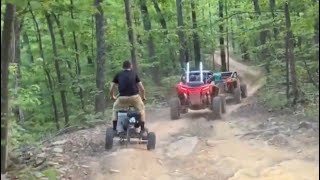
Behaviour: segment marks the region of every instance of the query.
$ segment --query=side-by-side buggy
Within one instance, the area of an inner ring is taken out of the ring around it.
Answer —
[[[187,69],[186,73],[182,76],[181,81],[177,86],[176,84],[176,89],[177,97],[171,99],[170,104],[170,114],[172,120],[180,118],[180,113],[187,113],[189,109],[194,110],[199,110],[209,108],[212,112],[215,118],[221,118],[222,114],[226,112],[226,101],[224,95],[220,94],[219,87],[207,81],[212,77],[213,73],[210,71],[202,70],[202,63],[200,63],[200,71],[189,71],[189,63],[187,63]]]

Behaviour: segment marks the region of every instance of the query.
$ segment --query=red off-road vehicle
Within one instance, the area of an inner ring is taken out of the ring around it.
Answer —
[[[187,69],[186,73],[182,76],[181,81],[177,86],[176,84],[176,89],[177,97],[171,99],[170,104],[170,112],[172,120],[179,119],[181,113],[187,113],[188,109],[195,110],[205,109],[207,108],[211,109],[215,118],[221,118],[222,113],[226,113],[226,103],[225,96],[220,94],[219,87],[208,81],[212,77],[213,73],[210,71],[202,71],[202,63],[200,63],[200,71],[189,71],[189,63],[187,63]]]
[[[237,73],[238,72],[220,72],[216,73],[213,73],[213,75],[210,80],[207,81],[210,82],[213,84],[214,84],[219,87],[220,91],[221,94],[225,94],[227,96],[232,96],[237,104],[241,103],[241,99],[247,97],[247,85],[244,83],[240,82],[240,79]]]

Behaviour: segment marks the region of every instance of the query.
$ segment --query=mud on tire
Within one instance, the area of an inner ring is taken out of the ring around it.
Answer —
[[[170,116],[171,120],[175,120],[180,118],[180,100],[178,98],[174,98],[170,100]]]
[[[155,149],[156,141],[156,136],[154,132],[149,132],[147,136],[147,141],[148,139],[147,144],[147,150],[151,150]]]
[[[226,113],[226,96],[222,94],[220,95],[219,95],[221,99],[221,111],[223,114]]]
[[[106,132],[105,143],[105,149],[108,150],[112,149],[113,145],[113,141],[114,133],[113,128],[107,128]]]
[[[241,92],[241,96],[242,98],[246,98],[248,95],[247,89],[247,85],[245,84],[241,84],[240,87]]]
[[[214,119],[220,119],[222,115],[222,102],[221,102],[222,100],[220,96],[217,96],[213,98],[212,103],[212,110]]]
[[[235,88],[234,91],[234,99],[236,103],[237,104],[241,103],[241,90],[239,88]]]

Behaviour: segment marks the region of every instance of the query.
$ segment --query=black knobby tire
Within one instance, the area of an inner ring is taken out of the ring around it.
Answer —
[[[170,114],[171,120],[175,120],[180,118],[180,100],[177,98],[173,98],[170,102]]]
[[[212,103],[212,109],[213,115],[215,119],[220,119],[222,115],[222,108],[221,97],[217,96],[213,98]]]
[[[242,98],[246,98],[248,95],[247,89],[247,85],[246,84],[242,84],[240,85],[241,93]]]
[[[226,96],[224,95],[219,95],[221,98],[221,111],[223,114],[226,113]]]
[[[147,140],[147,150],[151,150],[155,149],[156,141],[156,136],[154,132],[149,132],[147,138],[148,142]]]
[[[234,99],[236,103],[237,104],[241,103],[241,90],[239,88],[235,88],[234,91]]]
[[[114,132],[113,128],[107,128],[106,132],[105,143],[105,149],[108,150],[112,149],[113,145],[113,142]]]
[[[218,83],[217,86],[219,88],[219,92],[224,94],[225,92],[225,87],[223,83]]]

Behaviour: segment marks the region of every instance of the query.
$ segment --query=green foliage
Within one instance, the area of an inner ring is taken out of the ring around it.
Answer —
[[[54,168],[50,167],[41,172],[42,171],[32,171],[32,169],[27,168],[18,173],[17,176],[18,177],[21,179],[32,180],[37,180],[43,178],[50,180],[57,180],[59,179],[59,175],[58,171]]]
[[[105,33],[107,47],[103,50],[107,53],[105,91],[108,108],[105,114],[94,114],[95,97],[97,93],[96,80],[96,67],[97,47],[96,27],[94,15],[97,12],[92,1],[73,0],[72,10],[75,18],[71,18],[70,1],[64,0],[45,1],[31,0],[9,0],[17,5],[17,18],[24,20],[20,36],[21,64],[13,63],[10,67],[10,109],[16,113],[10,117],[10,142],[12,147],[36,141],[57,132],[57,125],[54,114],[52,95],[55,99],[60,128],[64,128],[64,117],[60,92],[61,88],[66,91],[68,111],[71,126],[92,127],[92,122],[110,119],[110,109],[112,103],[107,96],[110,83],[113,77],[121,68],[122,61],[130,58],[130,45],[128,37],[123,1],[104,1],[101,5],[107,20]],[[219,37],[229,35],[229,47],[234,55],[257,66],[269,67],[268,82],[260,94],[270,108],[277,109],[287,106],[286,87],[285,42],[286,32],[284,14],[284,0],[276,1],[274,17],[270,11],[269,1],[259,1],[261,12],[259,16],[254,12],[253,1],[227,0],[228,14],[224,14],[224,19],[218,18],[218,1],[197,0],[197,30],[192,29],[190,1],[183,1],[184,30],[192,67],[194,61],[192,36],[196,31],[199,36],[203,61],[206,69],[212,69],[212,62],[208,55],[219,48]],[[160,16],[151,1],[146,1],[152,27],[149,33],[144,30],[141,13],[138,1],[132,1],[133,23],[133,30],[136,38],[137,62],[140,75],[146,88],[148,103],[166,100],[174,90],[175,84],[180,81],[179,44],[176,9],[176,1],[161,0],[157,2],[166,23],[167,29],[163,29],[160,20]],[[305,108],[307,114],[318,114],[319,103],[314,101],[318,90],[310,80],[310,74],[318,84],[319,76],[319,63],[315,54],[318,47],[315,43],[315,25],[319,10],[319,2],[291,0],[290,7],[291,28],[296,42],[294,55],[298,80],[302,92],[309,103]],[[53,17],[53,26],[56,38],[57,51],[61,73],[64,78],[62,84],[58,84],[51,41],[44,12],[53,13],[60,23],[59,29]],[[152,61],[148,55],[148,33],[152,35],[156,57]],[[151,73],[152,66],[157,68],[161,81],[159,86],[152,79]],[[261,44],[260,35],[263,30],[267,32],[266,44]],[[39,26],[43,52],[40,51],[39,40],[39,35],[35,27],[36,22]],[[228,32],[219,33],[219,24],[228,27]],[[24,119],[20,121],[16,111],[18,107],[23,113]],[[264,49],[268,49],[268,55],[262,60],[261,53]],[[55,174],[53,170],[42,173],[53,178]],[[73,31],[76,39],[78,51],[76,52]],[[80,73],[77,69],[77,59],[79,57]],[[5,7],[3,3],[0,10],[4,15]],[[242,58],[247,52],[249,59]],[[28,2],[35,17],[31,15]],[[3,15],[0,26],[3,27]]]
[[[279,110],[287,106],[287,98],[285,92],[280,90],[275,90],[277,89],[265,87],[259,94],[260,98],[261,96],[267,106],[272,109],[277,110]]]

